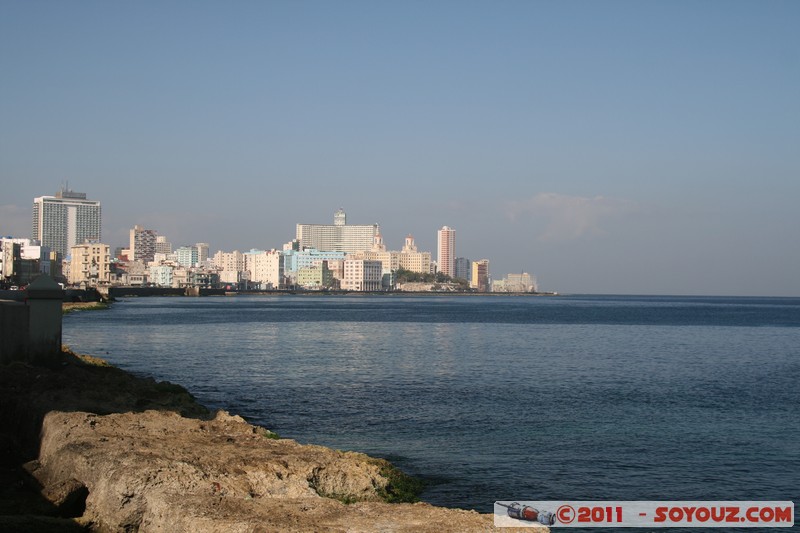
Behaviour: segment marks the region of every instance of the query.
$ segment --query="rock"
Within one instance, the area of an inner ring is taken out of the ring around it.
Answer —
[[[180,386],[132,376],[115,368],[77,360],[72,353],[60,369],[45,369],[15,364],[0,368],[0,442],[7,451],[6,495],[19,502],[18,512],[0,511],[0,531],[81,529],[117,532],[246,532],[275,531],[408,532],[493,531],[493,515],[421,504],[389,503],[404,477],[386,461],[354,452],[344,452],[279,438],[275,434],[224,411],[209,413]],[[24,502],[22,485],[37,487],[35,499]]]
[[[44,495],[57,495],[61,502],[84,487],[87,492],[82,520],[103,531],[310,531],[484,531],[492,528],[492,515],[422,505],[382,503],[381,491],[388,482],[380,473],[380,464],[366,455],[265,437],[242,419],[220,411],[212,420],[187,419],[171,412],[118,413],[101,416],[83,412],[52,412],[44,416],[40,456],[31,473],[45,489]],[[360,502],[348,506],[341,501]]]

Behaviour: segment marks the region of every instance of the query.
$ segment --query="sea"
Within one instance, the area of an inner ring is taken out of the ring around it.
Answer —
[[[800,298],[681,297],[661,296],[458,296],[388,295],[280,295],[270,296],[125,298],[104,311],[72,313],[64,317],[63,341],[75,351],[99,356],[130,372],[183,385],[203,404],[235,413],[291,439],[383,457],[428,483],[421,499],[432,504],[491,513],[495,500],[753,500],[800,501]]]

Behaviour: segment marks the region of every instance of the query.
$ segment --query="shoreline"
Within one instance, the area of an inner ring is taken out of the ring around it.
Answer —
[[[373,531],[380,528],[401,531],[484,531],[494,529],[492,515],[419,503],[394,503],[415,501],[422,488],[421,482],[401,472],[387,461],[355,452],[344,452],[282,438],[223,410],[212,413],[180,385],[135,376],[95,357],[64,351],[58,368],[40,368],[17,362],[0,368],[0,382],[3,386],[0,439],[6,451],[3,500],[8,502],[0,511],[0,528],[12,529],[16,523],[42,524],[43,530],[143,530],[167,528],[179,531],[257,531],[260,527],[290,531],[329,530]]]
[[[109,299],[129,297],[151,297],[156,296],[183,297],[187,296],[192,297],[223,296],[227,297],[268,295],[273,296],[283,295],[290,296],[381,296],[385,297],[400,296],[469,296],[492,297],[557,297],[562,295],[557,292],[489,292],[452,291],[443,290],[439,291],[420,290],[364,291],[280,289],[264,290],[228,291],[224,289],[210,289],[198,288],[190,293],[183,289],[148,287],[109,287],[107,294]]]

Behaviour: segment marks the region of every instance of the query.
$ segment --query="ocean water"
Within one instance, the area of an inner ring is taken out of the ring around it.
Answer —
[[[118,301],[109,311],[72,313],[64,318],[64,342],[77,351],[100,356],[129,371],[183,384],[204,404],[229,410],[292,439],[386,457],[405,470],[430,481],[422,499],[434,504],[490,512],[496,500],[800,500],[800,298],[730,298],[572,296],[557,297],[393,296],[250,296],[194,298],[135,298]]]

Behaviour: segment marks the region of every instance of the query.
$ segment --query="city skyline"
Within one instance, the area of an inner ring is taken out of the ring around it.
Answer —
[[[796,33],[800,4],[791,1],[679,3],[593,2],[437,2],[426,5],[304,2],[297,4],[265,3],[138,5],[6,3],[0,22],[0,117],[0,235],[30,236],[31,199],[56,190],[63,181],[103,204],[102,240],[114,247],[126,245],[133,226],[156,229],[176,246],[207,241],[214,250],[273,248],[292,238],[297,223],[328,224],[332,210],[343,205],[353,224],[380,224],[385,244],[397,250],[410,233],[420,250],[437,252],[436,231],[446,224],[458,230],[458,256],[491,260],[491,273],[534,272],[542,289],[567,293],[800,295],[800,251],[795,234],[800,220],[795,204],[800,195],[800,38]]]

